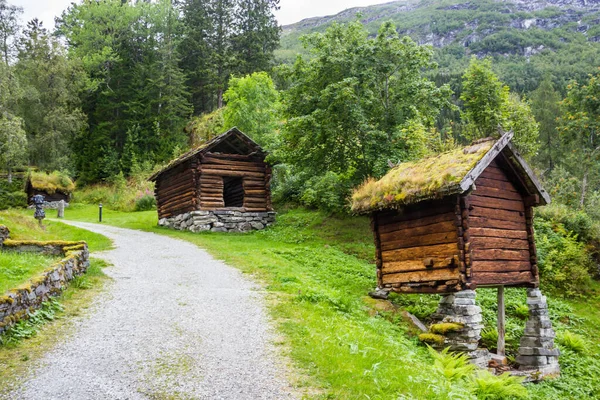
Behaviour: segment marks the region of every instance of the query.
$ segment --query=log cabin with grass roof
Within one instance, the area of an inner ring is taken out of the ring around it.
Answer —
[[[33,171],[28,174],[25,186],[25,190],[27,194],[27,198],[28,204],[32,205],[32,197],[36,195],[43,195],[47,207],[55,207],[57,202],[63,201],[69,203],[71,195],[75,188],[74,182],[65,174],[58,172],[47,173],[45,172]]]
[[[228,231],[243,232],[262,229],[274,222],[275,214],[272,209],[270,187],[271,167],[265,160],[267,154],[260,146],[237,128],[233,128],[228,131],[184,154],[153,175],[149,179],[155,183],[155,195],[157,202],[159,225],[180,230],[230,232]]]
[[[370,179],[355,191],[352,198],[352,210],[356,213],[371,214],[376,250],[378,286],[384,290],[409,293],[448,293],[484,286],[507,286],[538,287],[539,281],[533,227],[533,207],[548,204],[551,199],[511,141],[513,136],[512,130],[497,140],[484,138],[470,145],[417,161],[403,163],[392,169],[380,180]]]

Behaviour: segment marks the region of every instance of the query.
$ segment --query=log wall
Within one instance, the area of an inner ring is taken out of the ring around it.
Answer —
[[[161,175],[156,181],[155,190],[155,196],[157,200],[157,206],[159,219],[170,217],[195,210],[197,205],[196,186],[196,164],[195,160],[188,160]]]
[[[441,293],[456,290],[464,279],[461,275],[461,265],[464,265],[464,253],[462,247],[460,210],[455,196],[443,202],[420,203],[418,206],[407,208],[400,213],[395,211],[384,211],[373,214],[372,224],[377,251],[378,279],[379,286],[400,292]]]
[[[202,157],[202,161],[197,168],[199,175],[199,209],[206,210],[217,210],[225,207],[223,196],[224,192],[224,179],[233,178],[243,178],[243,207],[246,211],[261,212],[271,210],[269,184],[271,175],[270,168],[262,161],[254,159],[250,156],[227,154],[216,154],[208,153]]]
[[[465,231],[467,268],[471,268],[470,282],[475,285],[531,285],[538,278],[533,275],[532,258],[534,243],[532,224],[533,212],[531,207],[526,207],[524,199],[517,187],[495,160],[480,176],[475,182],[476,188],[465,200],[465,212],[468,216],[467,227]]]

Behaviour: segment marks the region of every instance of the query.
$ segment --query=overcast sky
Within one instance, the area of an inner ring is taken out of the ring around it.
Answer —
[[[391,0],[280,0],[281,9],[275,13],[280,24],[285,25],[296,22],[308,17],[321,16],[335,14],[348,8],[383,3]],[[48,29],[54,27],[54,17],[60,15],[74,0],[8,0],[9,4],[17,5],[23,7],[24,13],[22,18],[24,23],[36,17],[41,20]]]

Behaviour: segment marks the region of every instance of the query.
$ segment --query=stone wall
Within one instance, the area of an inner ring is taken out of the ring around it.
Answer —
[[[4,225],[0,225],[0,248],[2,247],[4,240],[8,239],[10,237],[10,233],[9,229],[5,226]]]
[[[255,212],[233,211],[193,211],[193,212],[181,214],[174,217],[160,219],[158,225],[179,230],[188,230],[194,232],[202,232],[206,231],[221,232],[248,232],[254,230],[260,230],[269,226],[275,222],[275,212]]]
[[[60,241],[48,242],[20,241],[4,240],[3,251],[34,252],[64,256],[64,258],[47,269],[42,274],[17,288],[11,290],[0,298],[0,334],[12,325],[20,320],[28,317],[30,313],[39,308],[45,300],[52,296],[56,295],[66,288],[69,281],[86,271],[89,266],[89,252],[86,242],[66,242]]]

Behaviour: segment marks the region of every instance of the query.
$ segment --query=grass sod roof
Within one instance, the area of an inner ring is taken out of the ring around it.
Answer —
[[[459,148],[423,159],[403,163],[393,168],[382,178],[378,180],[370,178],[354,191],[352,198],[352,211],[356,213],[366,213],[377,210],[388,209],[397,209],[407,205],[426,200],[440,198],[453,194],[464,192],[460,184],[463,179],[492,148],[496,141],[490,138],[480,141],[468,146]]]
[[[51,173],[40,172],[32,171],[29,175],[29,183],[33,189],[45,192],[49,194],[53,194],[57,192],[69,195],[75,190],[75,184],[66,174],[55,171]]]
[[[150,176],[147,180],[151,181],[155,181],[161,174],[194,157],[195,156],[212,148],[234,136],[242,140],[247,145],[261,152],[263,151],[261,147],[249,137],[238,129],[237,127],[233,127],[224,133],[208,141],[197,146],[171,161],[164,167]]]

